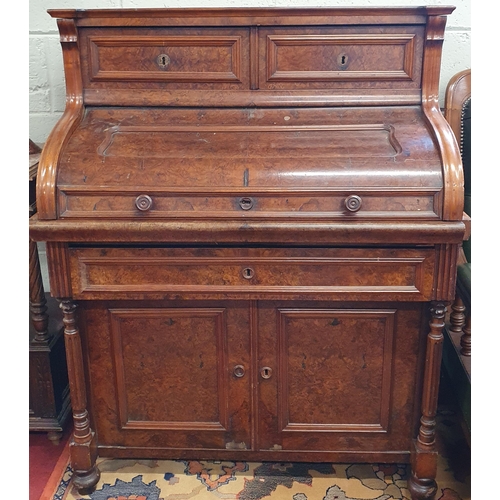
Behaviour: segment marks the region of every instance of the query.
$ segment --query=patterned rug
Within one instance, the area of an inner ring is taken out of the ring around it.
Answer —
[[[218,499],[227,500],[381,500],[411,499],[407,486],[408,465],[402,464],[395,465],[379,464],[283,463],[253,462],[98,459],[101,478],[95,490],[91,495],[80,496],[72,484],[72,469],[67,465],[54,493],[45,496],[40,500],[214,500]],[[454,410],[441,405],[438,417],[438,434],[439,466],[437,480],[439,488],[436,500],[470,500],[470,452]]]

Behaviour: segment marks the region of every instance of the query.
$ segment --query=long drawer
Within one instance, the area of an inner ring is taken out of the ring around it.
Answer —
[[[263,298],[342,298],[346,300],[371,299],[396,300],[429,300],[431,296],[434,264],[434,250],[429,248],[403,249],[296,248],[292,249],[186,248],[70,248],[71,279],[74,297],[79,299],[114,298]]]
[[[66,190],[62,191],[60,199],[61,217],[121,218],[139,217],[146,218],[251,218],[291,218],[302,219],[308,217],[327,219],[343,219],[347,218],[378,219],[382,218],[431,220],[439,218],[435,190],[403,191],[374,190],[370,191],[358,189],[344,192],[296,191],[278,193],[274,191],[251,193],[206,192],[202,191],[197,193],[161,192],[148,190],[144,193],[137,192],[105,193]]]

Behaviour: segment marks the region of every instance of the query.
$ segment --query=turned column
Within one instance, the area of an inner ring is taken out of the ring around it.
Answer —
[[[47,345],[50,338],[48,331],[49,318],[47,312],[47,303],[44,289],[38,252],[37,243],[30,239],[29,242],[29,300],[31,320],[35,331],[35,335],[32,341],[41,344]]]
[[[456,333],[462,333],[465,324],[466,316],[466,309],[464,304],[462,300],[457,293],[455,300],[451,306],[450,323],[450,331]]]
[[[430,329],[427,338],[424,378],[423,383],[422,406],[419,432],[414,444],[414,451],[412,457],[412,473],[408,485],[413,500],[434,499],[437,491],[437,485],[435,479],[437,471],[437,453],[435,444],[436,428],[436,418],[443,344],[444,337],[443,333],[445,322],[446,304],[439,302],[432,302],[430,312],[431,312]]]
[[[471,356],[471,316],[469,312],[466,317],[465,324],[463,328],[463,333],[460,340],[461,349],[460,351],[463,356]]]
[[[29,302],[30,318],[34,331],[34,335],[30,342],[30,375],[32,387],[29,392],[37,392],[38,397],[35,403],[38,409],[42,400],[44,408],[42,412],[45,418],[50,414],[54,404],[54,397],[49,356],[51,348],[50,344],[54,337],[49,331],[49,319],[47,303],[42,276],[37,243],[30,239],[29,244]],[[59,444],[63,432],[56,430],[48,430],[47,435],[48,439],[55,445]],[[32,370],[37,374],[32,377]]]
[[[97,451],[95,443],[95,435],[91,428],[87,408],[87,400],[80,333],[77,324],[75,314],[76,305],[71,300],[63,299],[60,305],[63,315],[65,341],[73,417],[74,429],[70,445],[70,451],[71,465],[74,471],[74,483],[81,494],[87,494],[93,490],[99,479],[100,473],[96,466]]]
[[[455,301],[451,306],[452,312],[450,315],[450,331],[452,332],[461,334],[460,343],[461,348],[460,353],[465,356],[471,356],[471,318],[470,311],[467,311],[463,301],[457,293]]]

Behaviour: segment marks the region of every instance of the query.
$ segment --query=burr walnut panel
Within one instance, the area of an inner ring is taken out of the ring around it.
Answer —
[[[339,302],[276,302],[260,301],[259,306],[259,367],[268,367],[273,370],[271,378],[260,380],[259,389],[261,439],[258,446],[263,450],[274,449],[276,444],[284,449],[313,450],[319,452],[328,450],[358,452],[368,443],[371,450],[402,451],[412,446],[408,435],[415,409],[411,402],[414,395],[415,372],[420,362],[417,354],[421,333],[418,319],[422,312],[422,304]]]
[[[279,309],[277,339],[280,351],[278,357],[281,362],[278,373],[279,386],[278,399],[278,427],[283,432],[305,431],[309,432],[334,431],[387,432],[390,404],[395,310],[317,310]],[[324,405],[325,398],[335,407],[335,414],[332,419],[331,410]],[[370,402],[365,405],[352,405],[352,399]],[[333,372],[336,378],[331,380]]]
[[[237,364],[249,368],[249,305],[227,302],[221,303],[147,303],[143,302],[87,303],[81,311],[87,326],[83,331],[84,339],[88,344],[90,376],[96,383],[92,404],[95,409],[96,427],[103,447],[124,445],[131,446],[143,446],[147,443],[156,447],[189,449],[210,448],[225,449],[230,435],[242,442],[249,442],[248,377],[236,377],[232,370]],[[102,357],[101,347],[109,354]]]
[[[402,27],[396,28],[376,28],[352,31],[346,28],[320,28],[298,31],[291,28],[263,28],[260,32],[260,87],[270,89],[323,88],[334,87],[347,89],[355,84],[372,88],[391,83],[397,87],[418,88],[420,84],[423,33],[421,29]]]
[[[166,429],[184,428],[189,430],[216,429],[224,430],[228,428],[227,402],[227,379],[224,375],[227,359],[224,309],[163,308],[151,309],[113,309],[109,310],[118,402],[121,423],[123,428],[145,429],[151,427]],[[177,384],[180,378],[188,384]],[[192,356],[192,349],[196,350],[196,356]]]
[[[258,249],[242,251],[235,249],[175,249],[71,248],[70,256],[73,296],[80,298],[97,298],[120,294],[131,297],[156,296],[186,297],[191,296],[220,294],[224,296],[246,294],[255,296],[306,295],[346,296],[350,294],[369,296],[397,296],[409,300],[420,300],[430,297],[433,283],[426,277],[434,265],[434,251],[430,249],[394,249],[372,250],[350,249]]]
[[[97,151],[99,155],[106,157],[115,156],[150,158],[172,158],[180,151],[189,150],[191,155],[196,156],[206,154],[206,144],[210,145],[210,151],[217,150],[218,157],[225,159],[240,159],[250,156],[271,159],[276,155],[302,156],[313,147],[315,152],[315,157],[349,157],[353,155],[352,143],[361,140],[366,148],[355,156],[366,157],[394,157],[402,152],[401,146],[395,137],[394,127],[384,124],[368,123],[353,125],[294,125],[285,123],[284,125],[254,126],[223,125],[213,126],[188,125],[180,126],[135,126],[117,125],[106,130],[106,136]]]

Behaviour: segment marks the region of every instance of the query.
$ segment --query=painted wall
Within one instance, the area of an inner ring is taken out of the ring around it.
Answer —
[[[62,56],[56,22],[45,12],[50,8],[125,8],[158,7],[174,8],[185,7],[286,7],[381,6],[455,5],[456,9],[448,20],[443,51],[440,91],[441,106],[444,104],[444,93],[448,80],[459,71],[471,67],[471,0],[428,0],[336,0],[162,0],[30,0],[29,7],[29,132],[30,138],[39,144],[44,144],[51,130],[63,112],[65,104],[65,85],[63,69]]]

